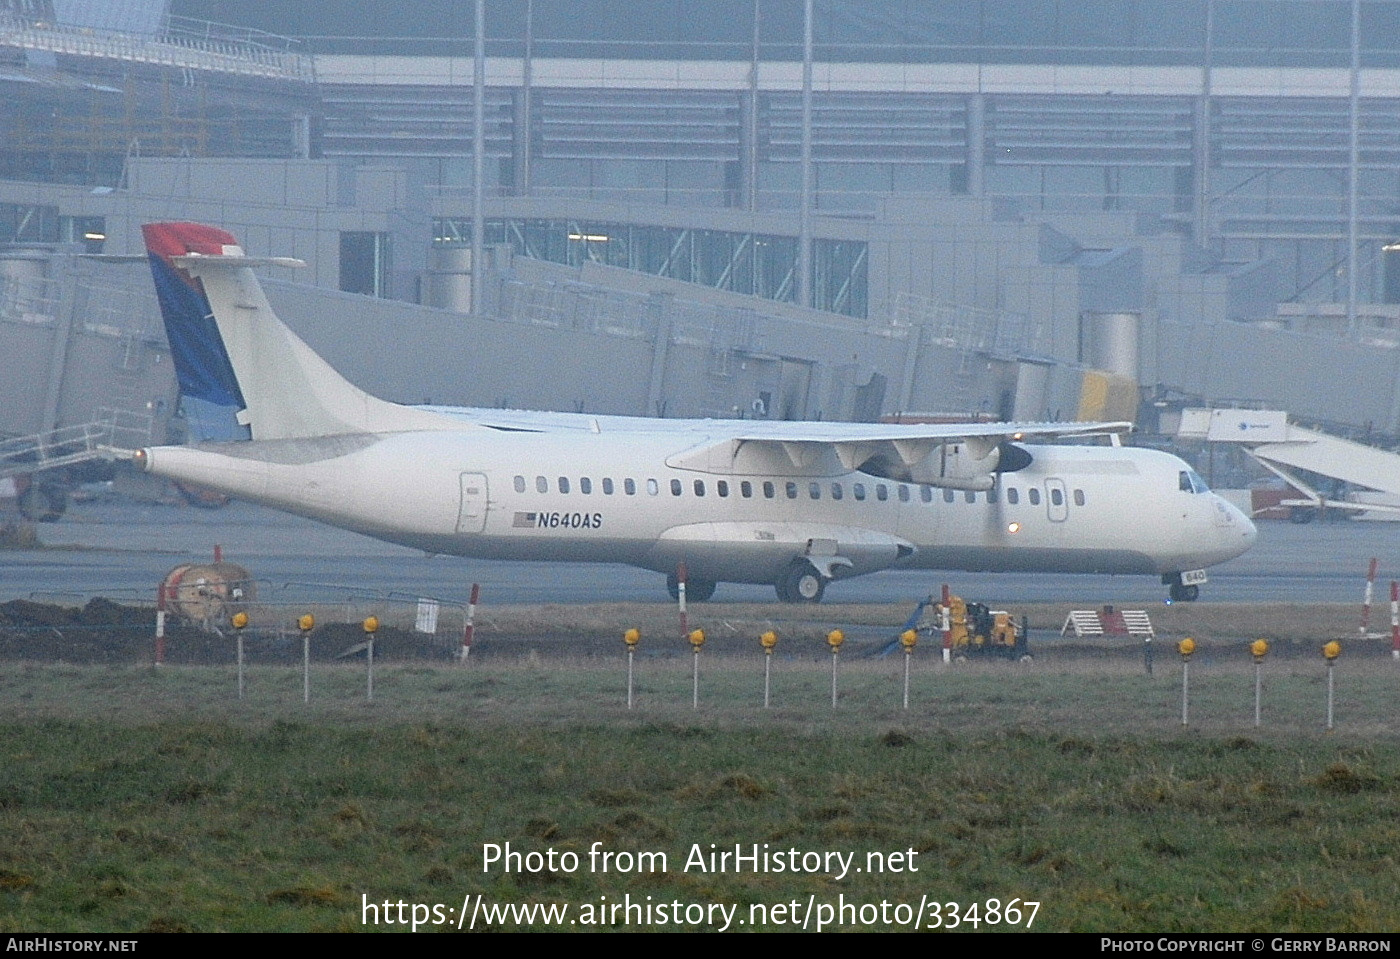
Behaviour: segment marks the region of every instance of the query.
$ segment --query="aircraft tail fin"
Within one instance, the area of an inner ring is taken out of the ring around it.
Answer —
[[[300,266],[298,260],[247,257],[233,236],[217,228],[191,223],[158,223],[142,227],[182,396],[237,411],[238,422],[250,428],[253,440],[463,428],[460,423],[433,412],[401,406],[375,398],[347,381],[300,339],[273,312],[252,268],[265,265]]]

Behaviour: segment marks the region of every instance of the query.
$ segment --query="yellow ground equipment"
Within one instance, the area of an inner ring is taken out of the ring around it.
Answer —
[[[1019,628],[1014,616],[1009,612],[991,609],[985,604],[968,602],[957,596],[950,596],[946,607],[942,602],[933,603],[926,607],[924,631],[937,641],[942,641],[947,630],[947,644],[954,657],[996,657],[1014,660],[1028,660],[1032,658],[1028,648],[1028,623],[1026,617],[1022,617]]]

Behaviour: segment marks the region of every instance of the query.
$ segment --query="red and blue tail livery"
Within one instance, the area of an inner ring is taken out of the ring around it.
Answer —
[[[143,225],[142,230],[154,278],[155,289],[167,334],[182,396],[238,411],[246,405],[202,282],[176,264],[175,258],[193,255],[214,256],[243,255],[235,237],[220,229],[193,223],[158,223]]]

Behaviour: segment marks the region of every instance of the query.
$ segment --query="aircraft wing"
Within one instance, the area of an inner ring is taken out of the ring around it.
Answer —
[[[923,424],[876,424],[821,422],[735,421],[731,425],[750,427],[733,438],[748,442],[771,441],[829,443],[940,443],[957,440],[1028,441],[1038,439],[1058,439],[1121,434],[1132,431],[1130,422],[1020,422]],[[723,421],[708,421],[719,426]]]
[[[434,411],[504,431],[630,433],[657,437],[684,434],[691,444],[667,459],[671,467],[731,475],[826,476],[858,470],[898,481],[976,490],[990,489],[997,473],[1022,469],[1031,462],[1031,454],[1015,444],[1024,441],[1068,439],[1104,435],[1115,437],[1132,429],[1130,422],[1053,422],[917,424],[883,424],[738,420],[663,419],[533,411],[430,407]]]
[[[487,427],[510,431],[557,432],[701,433],[746,442],[842,443],[920,441],[944,442],[949,440],[996,437],[999,441],[1032,441],[1124,434],[1133,430],[1130,422],[1012,422],[924,424],[888,424],[806,421],[671,419],[545,411],[434,406],[420,407]]]
[[[713,428],[710,439],[667,460],[669,466],[724,473],[769,473],[773,475],[829,476],[857,470],[898,481],[969,490],[986,490],[994,486],[996,473],[1019,470],[1032,463],[1032,454],[1016,443],[1023,440],[1076,438],[1097,435],[1116,436],[1131,429],[1131,424],[1120,422],[1099,423],[1004,423],[899,425],[827,423],[753,423],[726,436]]]

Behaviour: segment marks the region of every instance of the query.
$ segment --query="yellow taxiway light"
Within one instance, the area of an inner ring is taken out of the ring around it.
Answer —
[[[1341,645],[1338,641],[1334,640],[1327,643],[1322,649],[1322,653],[1329,662],[1336,659],[1340,655],[1341,649]]]
[[[1184,659],[1188,658],[1196,651],[1196,644],[1193,638],[1188,637],[1181,640],[1178,644],[1178,651]]]
[[[368,634],[372,637],[379,627],[380,623],[376,616],[370,615],[364,620],[362,625],[364,632]]]
[[[760,643],[766,654],[771,655],[778,641],[778,636],[776,632],[772,630],[767,630],[759,638]]]
[[[844,633],[838,629],[834,629],[827,634],[826,640],[833,652],[838,651],[845,639]]]
[[[314,628],[315,622],[313,614],[304,614],[298,618],[298,628],[304,632],[308,632]]]
[[[249,618],[246,612],[241,611],[232,615],[231,624],[235,629],[240,630],[244,629],[248,624]]]
[[[624,633],[622,638],[629,650],[635,649],[641,638],[641,632],[636,628],[629,628]]]
[[[1262,661],[1269,651],[1269,644],[1265,639],[1261,638],[1251,642],[1250,651],[1256,661]]]
[[[695,629],[688,634],[687,639],[694,648],[697,653],[704,643],[706,638],[703,629]]]

